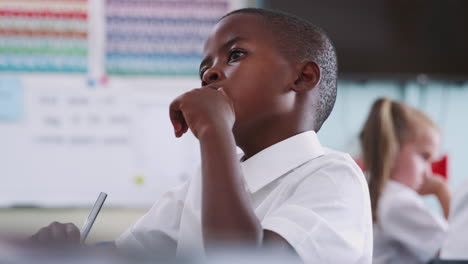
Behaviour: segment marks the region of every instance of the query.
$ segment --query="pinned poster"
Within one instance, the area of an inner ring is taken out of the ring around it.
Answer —
[[[202,57],[203,44],[214,26],[220,18],[230,10],[230,0],[209,0],[189,1],[183,0],[161,1],[137,0],[106,0],[106,72],[111,75],[149,75],[196,76],[198,72],[198,67]]]
[[[0,71],[15,72],[66,72],[79,73],[87,71],[88,40],[88,13],[86,0],[74,1],[35,1],[0,1]]]
[[[0,121],[16,121],[20,119],[22,114],[23,106],[22,92],[21,85],[21,80],[14,78],[0,78]]]

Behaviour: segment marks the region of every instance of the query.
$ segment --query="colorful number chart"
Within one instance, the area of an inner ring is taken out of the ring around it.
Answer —
[[[52,1],[34,0],[2,0],[0,4],[0,71],[27,72],[87,72],[87,34],[87,0]]]
[[[106,28],[107,32],[106,39],[107,50],[106,55],[106,71],[111,74],[163,75],[192,75],[197,74],[198,66],[200,62],[203,43],[214,25],[229,9],[229,1],[197,0],[192,1],[184,0],[107,0],[106,11]]]

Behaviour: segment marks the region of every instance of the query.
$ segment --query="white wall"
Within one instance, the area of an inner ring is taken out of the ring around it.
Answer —
[[[444,132],[443,150],[449,154],[450,171],[449,175],[451,188],[455,189],[461,182],[468,179],[468,163],[466,159],[468,155],[468,123],[466,119],[468,95],[468,85],[456,85],[440,83],[431,83],[425,87],[410,83],[401,85],[397,83],[385,82],[374,82],[360,83],[342,82],[339,86],[338,98],[333,112],[319,133],[323,145],[348,152],[355,156],[359,154],[359,145],[357,136],[372,104],[375,99],[382,96],[388,96],[392,98],[405,101],[426,111],[440,126]],[[82,209],[0,209],[0,233],[8,231],[23,236],[30,235],[39,228],[55,220],[75,223],[80,227],[89,212],[88,208]],[[114,239],[146,212],[146,208],[135,209],[123,208],[108,208],[104,207],[89,238],[90,242]],[[427,198],[427,204],[435,210],[441,210],[434,198]]]

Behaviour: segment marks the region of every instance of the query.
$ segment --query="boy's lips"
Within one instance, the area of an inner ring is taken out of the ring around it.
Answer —
[[[207,87],[211,88],[215,90],[218,90],[223,87],[219,85],[214,85],[211,84],[204,86]]]

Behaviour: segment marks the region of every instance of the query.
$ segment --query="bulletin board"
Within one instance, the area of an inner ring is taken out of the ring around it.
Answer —
[[[200,86],[197,74],[203,42],[218,19],[229,10],[245,6],[244,1],[214,0],[185,1],[181,0],[162,1],[156,0],[21,0],[0,1],[0,180],[0,207],[15,206],[76,207],[89,206],[101,191],[108,193],[107,206],[146,207],[155,202],[162,194],[193,175],[200,168],[199,148],[197,140],[190,134],[178,139],[174,136],[168,114],[169,103],[181,93]]]

